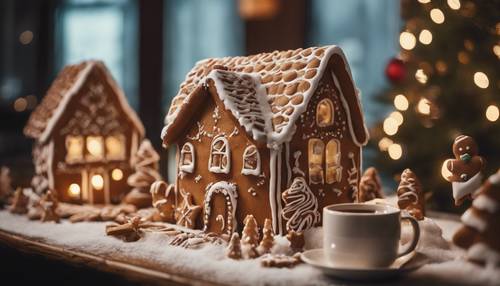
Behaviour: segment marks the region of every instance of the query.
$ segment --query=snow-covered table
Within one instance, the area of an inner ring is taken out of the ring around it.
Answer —
[[[13,215],[5,211],[0,211],[0,243],[64,260],[69,263],[73,263],[89,265],[103,271],[109,271],[147,282],[168,282],[177,284],[210,285],[220,284],[231,285],[358,285],[361,284],[336,280],[322,275],[320,271],[308,265],[300,265],[293,269],[262,268],[257,260],[236,261],[225,258],[223,249],[219,246],[209,245],[197,250],[189,250],[168,245],[168,239],[165,235],[154,233],[147,233],[145,237],[136,242],[129,243],[105,235],[105,222],[87,222],[72,224],[66,220],[59,224],[29,221],[25,216]],[[432,262],[407,276],[396,280],[384,282],[384,285],[500,285],[500,270],[486,269],[462,260],[463,252],[450,244],[449,240],[459,225],[455,219],[435,218],[422,223],[423,235],[417,250],[428,256]],[[318,229],[309,234],[309,247],[316,247],[322,230]]]

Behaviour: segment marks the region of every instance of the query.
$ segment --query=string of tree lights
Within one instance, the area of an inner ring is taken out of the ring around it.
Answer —
[[[499,92],[500,24],[497,13],[500,1],[422,0],[415,1],[403,0],[401,4],[404,23],[399,39],[401,50],[387,65],[385,72],[391,85],[378,96],[378,101],[390,107],[387,117],[372,129],[372,147],[381,151],[376,153],[375,164],[388,175],[396,176],[405,168],[410,167],[422,178],[427,191],[432,193],[432,202],[449,210],[453,208],[448,202],[451,195],[450,185],[443,177],[441,169],[443,163],[450,154],[453,138],[460,134],[466,134],[475,138],[479,143],[480,151],[489,163],[487,173],[491,173],[499,167],[500,159],[500,135],[499,113],[500,96]]]

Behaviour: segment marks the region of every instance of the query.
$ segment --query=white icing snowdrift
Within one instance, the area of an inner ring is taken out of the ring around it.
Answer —
[[[5,211],[0,211],[0,229],[28,237],[39,238],[52,244],[96,255],[111,256],[120,261],[147,261],[176,271],[180,275],[199,277],[219,283],[233,285],[345,285],[349,283],[322,276],[320,271],[307,265],[300,265],[293,269],[262,268],[258,260],[235,261],[225,257],[221,246],[210,245],[197,250],[189,250],[168,245],[169,238],[163,235],[149,233],[137,242],[127,243],[113,237],[106,236],[104,230],[106,223],[98,222],[88,222],[72,224],[66,221],[59,224],[30,221],[24,216],[13,215]],[[465,253],[448,242],[450,238],[459,226],[457,222],[427,219],[419,223],[423,232],[417,250],[428,256],[432,262],[417,271],[399,280],[389,281],[383,285],[428,285],[432,284],[447,285],[497,285],[500,280],[500,269],[487,269],[460,259]],[[306,233],[307,248],[315,248],[321,246],[322,228],[313,228]],[[277,237],[273,253],[284,253],[288,251],[288,241],[283,237]],[[403,228],[402,239],[409,237],[411,230]]]

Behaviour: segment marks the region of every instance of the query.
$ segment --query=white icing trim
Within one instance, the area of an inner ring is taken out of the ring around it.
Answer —
[[[237,205],[237,199],[238,197],[236,184],[224,181],[220,181],[211,185],[210,185],[208,189],[205,194],[204,203],[204,231],[206,231],[208,227],[209,219],[211,212],[211,206],[210,204],[212,197],[215,193],[219,193],[223,194],[226,200],[227,204],[226,208],[229,213],[227,213],[228,216],[224,226],[227,226],[227,231],[226,233],[230,236],[237,227],[236,213]]]
[[[276,164],[277,152],[279,152],[275,149],[271,149],[270,152],[270,159],[269,163],[270,167],[269,192],[269,199],[271,211],[272,220],[272,224],[273,230],[275,233],[279,233],[278,224],[277,214],[276,187]]]
[[[452,182],[453,196],[456,202],[460,200],[466,196],[473,193],[477,190],[476,189],[480,187],[482,179],[482,174],[483,173],[479,172],[466,182]]]
[[[277,214],[279,235],[284,233],[282,227],[283,229],[282,216],[278,214],[282,214],[282,208],[281,193],[282,189],[281,185],[282,179],[281,181],[282,167],[282,151],[281,144],[279,150],[278,148],[277,167],[277,186],[276,199],[275,197],[277,204]]]
[[[123,91],[118,86],[109,72],[102,62],[96,61],[89,61],[83,70],[79,72],[77,81],[72,85],[70,89],[63,94],[61,100],[54,111],[45,128],[38,140],[39,142],[43,142],[48,139],[48,137],[57,123],[63,116],[66,110],[66,106],[70,101],[79,91],[87,79],[90,73],[95,66],[100,65],[106,76],[106,81],[117,96],[118,101],[126,116],[130,119],[142,136],[145,134],[145,130],[140,120],[135,112],[130,106],[127,101]]]
[[[242,167],[241,174],[246,175],[253,175],[257,176],[260,174],[261,170],[261,159],[260,154],[258,148],[254,145],[250,145],[245,148],[243,155],[243,162]],[[245,167],[245,161],[251,157],[249,156],[255,156],[256,158],[256,167],[252,169],[248,168]],[[253,149],[255,150],[253,154],[249,154],[251,148],[255,148]]]
[[[500,169],[498,172],[490,176],[488,179],[492,185],[500,185]]]
[[[289,142],[285,142],[285,158],[287,169],[287,188],[290,187],[291,183],[292,175],[292,169],[290,163],[290,144]]]
[[[181,149],[180,160],[179,165],[179,169],[184,172],[191,173],[194,171],[195,159],[195,151],[194,147],[190,142],[186,142]],[[188,164],[183,164],[185,154],[191,154],[191,162]]]
[[[302,177],[296,177],[291,186],[283,194],[283,199],[286,204],[281,214],[282,217],[287,220],[286,226],[287,230],[303,231],[314,227],[320,220],[320,213],[318,209],[318,202],[316,197],[307,184],[306,180]],[[285,202],[285,196],[288,198],[289,202]]]
[[[54,155],[54,147],[55,145],[54,140],[51,140],[47,147],[43,146],[42,148],[47,148],[47,167],[48,165],[47,172],[49,184],[49,188],[53,190],[55,189],[55,185],[54,170],[55,166],[53,165]]]
[[[472,205],[476,208],[480,210],[486,211],[490,213],[492,213],[496,212],[499,208],[499,203],[495,200],[485,194],[483,194],[474,199]]]
[[[487,221],[479,217],[472,212],[472,209],[468,209],[461,217],[461,221],[466,225],[479,231],[480,232],[484,232],[487,227]]]
[[[297,174],[303,176],[305,176],[305,174],[300,168],[300,164],[299,160],[301,155],[301,151],[295,151],[293,155],[295,160],[294,162],[294,166],[292,170],[293,172],[293,174]]]
[[[363,126],[365,130],[366,136],[366,137],[365,141],[361,142],[358,141],[354,131],[354,128],[350,112],[349,105],[347,101],[344,96],[341,86],[336,76],[332,70],[331,75],[335,84],[339,91],[339,97],[342,103],[343,107],[345,111],[351,137],[354,143],[355,144],[359,147],[366,145],[369,139],[368,130],[365,124],[364,123],[364,118],[363,121]],[[355,87],[356,98],[358,106],[358,107],[361,112],[363,118],[361,103],[358,95],[358,91]]]
[[[484,243],[479,242],[474,244],[468,249],[467,253],[467,257],[472,260],[480,261],[484,262],[487,268],[496,268],[500,263],[500,253],[494,249],[490,247]]]
[[[209,160],[208,166],[209,170],[210,171],[214,173],[223,173],[228,174],[230,170],[231,166],[231,155],[230,150],[229,143],[227,139],[224,135],[222,135],[213,139],[211,144]],[[223,147],[220,149],[224,151],[216,151],[219,153],[215,153],[222,156],[220,164],[220,166],[212,166],[212,157],[214,154],[214,144],[220,141],[224,142],[223,143]],[[226,167],[222,166],[222,158],[226,156],[226,162],[227,160]]]

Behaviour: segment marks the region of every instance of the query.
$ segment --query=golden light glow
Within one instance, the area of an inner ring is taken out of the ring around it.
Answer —
[[[441,74],[443,74],[447,72],[447,66],[445,62],[441,60],[438,60],[435,65],[436,70]]]
[[[403,111],[407,110],[409,106],[409,103],[406,97],[402,94],[399,94],[395,96],[394,101],[394,105],[396,109]]]
[[[383,129],[386,134],[390,136],[394,135],[397,133],[399,126],[399,125],[395,118],[389,117],[385,119],[383,123]]]
[[[391,159],[396,160],[400,159],[402,156],[402,148],[400,144],[395,143],[391,145],[390,145],[388,149],[388,153]]]
[[[33,39],[33,32],[29,30],[26,30],[21,33],[19,37],[19,42],[20,40],[21,44],[26,45],[31,43]]]
[[[441,24],[444,22],[445,18],[444,14],[440,9],[436,8],[435,8],[430,11],[430,16],[433,22],[434,22],[437,24]]]
[[[74,183],[70,185],[68,189],[68,195],[73,198],[79,198],[81,190],[79,185],[75,183]]]
[[[86,145],[88,152],[94,157],[98,158],[102,158],[104,155],[103,138],[99,136],[88,136],[87,138]]]
[[[460,9],[461,5],[460,0],[447,0],[447,3],[450,8],[454,10],[456,10]]]
[[[496,45],[493,47],[493,51],[496,56],[500,59],[500,45]]]
[[[419,35],[419,40],[422,44],[427,45],[431,43],[433,38],[432,34],[429,30],[425,29],[421,31]]]
[[[111,159],[121,159],[125,157],[125,137],[121,134],[117,135],[109,136],[105,138],[106,152],[107,150],[106,156]]]
[[[500,112],[499,108],[495,105],[489,105],[486,110],[485,115],[488,121],[494,122],[498,120],[500,116]]]
[[[104,185],[104,180],[102,176],[100,175],[93,175],[91,178],[91,183],[93,188],[97,190],[99,190],[103,189]]]
[[[468,55],[465,51],[462,51],[458,53],[458,61],[463,64],[468,64],[470,61],[470,59]]]
[[[489,85],[489,80],[486,74],[482,72],[476,72],[474,75],[474,83],[479,87],[484,89],[488,87]]]
[[[393,112],[388,116],[395,119],[398,124],[399,125],[403,124],[404,120],[402,113],[398,111],[395,111]]]
[[[414,35],[412,33],[408,32],[404,31],[406,32],[402,32],[400,35],[399,41],[402,48],[407,50],[411,50],[415,47],[416,43],[416,39]]]
[[[378,145],[380,150],[383,151],[387,151],[389,147],[389,146],[393,144],[393,141],[390,139],[386,137],[384,137],[379,141]]]
[[[115,168],[117,169],[113,169],[111,175],[112,179],[116,181],[120,181],[123,177],[123,171],[121,169]]]
[[[415,79],[416,77],[417,81],[423,84],[425,84],[427,82],[428,78],[428,76],[424,73],[423,69],[418,69],[415,74]]]
[[[430,113],[430,101],[425,98],[421,98],[423,99],[420,99],[417,105],[417,109],[419,113],[426,115],[429,115]]]
[[[446,180],[449,181],[448,177],[452,176],[452,173],[448,170],[447,165],[447,163],[450,159],[446,160],[445,160],[442,165],[441,172],[442,177]]]
[[[21,98],[17,98],[14,102],[14,110],[18,112],[22,112],[25,111],[28,105],[28,104],[27,100],[23,97],[19,97]]]
[[[417,1],[423,4],[429,3],[432,1],[430,0],[419,0]]]

